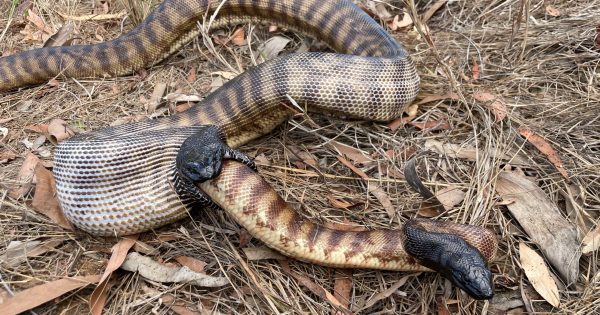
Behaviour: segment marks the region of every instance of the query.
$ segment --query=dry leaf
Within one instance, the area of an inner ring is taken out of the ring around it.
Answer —
[[[431,131],[446,130],[450,129],[450,126],[448,122],[444,119],[439,119],[441,120],[428,120],[424,122],[415,122],[413,121],[409,122],[409,124],[419,129],[424,130]]]
[[[169,101],[177,103],[178,102],[197,102],[202,100],[203,98],[202,96],[194,94],[173,93],[169,93],[163,98]]]
[[[425,141],[425,148],[436,152],[439,154],[446,155],[453,158],[458,158],[476,161],[478,156],[480,156],[484,153],[478,151],[475,146],[449,143],[443,143],[439,141],[431,139]],[[508,161],[513,164],[527,165],[527,161],[526,158],[519,155],[514,156],[510,156],[494,149],[490,152],[487,152],[491,157],[498,158]]]
[[[30,189],[34,173],[35,168],[40,160],[32,153],[28,153],[25,160],[18,173],[17,178],[17,182],[21,183],[19,188],[14,189],[9,192],[9,196],[14,199],[18,199],[23,197]]]
[[[520,134],[524,137],[539,150],[542,154],[546,155],[549,160],[566,180],[570,180],[569,174],[564,167],[561,159],[558,154],[547,141],[526,127],[520,127],[518,130]]]
[[[335,197],[331,195],[328,195],[326,196],[332,206],[339,209],[346,209],[354,205],[354,204],[344,200],[336,198]]]
[[[423,24],[425,24],[440,8],[448,2],[448,0],[439,0],[436,2],[428,8],[428,9],[423,15],[422,19],[421,19]]]
[[[263,48],[258,50],[265,60],[269,60],[277,56],[285,47],[291,40],[289,38],[281,36],[274,36],[266,41],[262,47]]]
[[[161,264],[147,257],[134,252],[128,254],[126,259],[121,266],[121,269],[133,272],[138,272],[140,276],[152,281],[172,283],[188,283],[205,287],[220,287],[229,284],[228,278],[220,277],[213,277],[202,273],[198,273],[185,266],[181,267],[172,267]]]
[[[547,5],[546,7],[546,11],[550,16],[557,17],[561,15],[560,11],[555,8],[551,5]]]
[[[335,273],[334,290],[334,297],[345,307],[343,308],[349,309],[350,301],[350,297],[352,289],[353,284],[352,280],[352,270],[340,269],[336,269]],[[336,315],[342,315],[341,312],[334,311],[333,314]]]
[[[101,315],[107,300],[109,291],[116,282],[110,276],[107,281],[104,281],[99,284],[92,293],[89,300],[90,310],[91,315]]]
[[[575,282],[579,274],[580,244],[578,240],[575,226],[565,219],[555,203],[551,201],[541,188],[527,178],[512,172],[504,172],[499,173],[496,185],[496,190],[502,199],[513,199],[513,203],[506,205],[512,215],[523,228],[531,240],[537,244],[545,256],[558,272],[568,285]]]
[[[152,94],[150,98],[146,103],[146,112],[149,113],[154,113],[160,104],[167,87],[167,85],[168,84],[159,82],[155,86]]]
[[[47,34],[52,34],[53,32],[52,28],[51,28],[45,24],[45,23],[41,18],[41,17],[34,12],[32,10],[28,9],[27,20],[31,22],[41,31],[42,31]]]
[[[391,30],[395,31],[401,28],[412,26],[413,22],[412,19],[408,13],[404,12],[402,16],[402,20],[401,21],[399,15],[394,16],[393,20],[386,23]]]
[[[73,32],[74,28],[74,23],[69,21],[58,30],[54,35],[50,36],[43,46],[44,47],[62,46],[66,44],[68,45],[70,41],[70,38]]]
[[[178,262],[178,263],[189,268],[191,270],[195,272],[202,273],[204,272],[204,268],[207,264],[207,263],[201,260],[194,258],[186,256],[179,256],[174,259]]]
[[[71,129],[70,129],[65,121],[61,119],[53,119],[48,125],[47,130],[51,141],[55,144],[71,137],[76,133]]]
[[[318,296],[322,299],[327,301],[335,307],[339,308],[345,312],[349,312],[349,310],[332,294],[324,288],[318,284],[312,281],[308,278],[291,270],[287,261],[280,261],[281,266],[283,271],[294,278],[302,285],[309,289],[312,293]]]
[[[438,200],[443,206],[445,210],[450,210],[463,201],[465,197],[465,192],[454,186],[449,186],[437,192],[435,195]]]
[[[600,225],[599,225],[594,229],[592,230],[583,238],[582,243],[582,248],[581,250],[583,255],[589,255],[594,251],[598,250],[600,246]]]
[[[390,296],[394,293],[401,287],[403,286],[410,277],[416,276],[421,273],[415,273],[417,274],[408,275],[403,277],[387,289],[376,294],[370,299],[368,300],[364,306],[360,308],[360,310],[356,313],[359,313],[363,310],[371,307],[381,300],[386,298]]]
[[[560,299],[557,285],[551,275],[549,270],[542,257],[524,243],[520,241],[519,245],[519,249],[521,266],[530,282],[539,294],[549,303],[555,307],[560,306]]]
[[[359,149],[340,143],[336,141],[331,141],[330,144],[337,150],[339,154],[348,158],[354,162],[361,164],[366,164],[374,161],[369,155],[369,154]]]
[[[7,247],[5,253],[0,256],[0,262],[9,266],[14,267],[27,260],[28,257],[35,257],[47,252],[55,248],[63,243],[65,239],[54,239],[43,242],[35,240],[25,242],[17,241],[11,241]]]
[[[197,315],[208,314],[205,312],[199,312],[197,306],[190,302],[184,301],[185,300],[175,298],[175,296],[168,294],[163,294],[160,299],[160,303],[166,306],[175,313],[179,315]],[[155,294],[161,294],[159,291]]]
[[[475,61],[473,61],[472,69],[473,67],[472,74],[472,79],[474,80],[478,80],[479,78],[480,72],[480,68],[479,64]],[[498,116],[497,119],[498,121]],[[500,120],[502,120],[501,118]]]
[[[46,124],[38,124],[34,125],[31,125],[27,126],[23,129],[28,130],[38,133],[43,134],[47,134],[48,132],[48,125]]]
[[[278,252],[271,249],[265,246],[261,247],[250,247],[242,248],[245,254],[247,259],[252,261],[261,260],[273,259],[280,260],[284,260],[288,258]]]
[[[378,200],[386,211],[390,218],[394,217],[395,213],[395,210],[388,195],[375,183],[369,180],[369,177],[362,171],[356,167],[346,159],[340,156],[337,156],[337,159],[343,164],[352,170],[356,174],[365,180],[369,181],[368,183],[368,191],[374,195]]]
[[[104,272],[97,286],[92,293],[89,303],[90,312],[94,312],[94,315],[99,314],[102,310],[106,301],[106,295],[110,287],[110,277],[114,271],[122,265],[126,257],[128,252],[135,243],[139,235],[134,235],[123,238],[112,247],[112,254],[108,262]]]
[[[32,207],[38,212],[48,217],[55,223],[65,229],[69,230],[73,229],[69,221],[65,218],[56,196],[56,185],[55,180],[51,172],[45,168],[40,162],[35,167],[36,185],[34,197],[32,203]]]
[[[246,247],[253,237],[252,236],[246,229],[242,228],[241,227],[239,234],[239,247]]]
[[[63,295],[64,294],[76,289],[98,282],[100,278],[100,275],[93,275],[89,276],[81,276],[61,279],[57,280],[33,287],[17,293],[14,296],[4,299],[3,303],[0,303],[0,314],[17,314],[26,311],[43,304]]]
[[[477,91],[471,96],[476,100],[482,103],[495,115],[496,121],[500,121],[504,119],[507,114],[507,105],[501,97],[494,94],[490,92],[484,91]]]
[[[247,42],[245,38],[245,33],[243,28],[237,28],[234,32],[230,38],[230,40],[233,44],[238,46],[242,46],[247,44]]]
[[[0,164],[6,163],[6,162],[14,160],[16,158],[16,154],[14,152],[8,151],[4,151],[6,152],[0,152]]]

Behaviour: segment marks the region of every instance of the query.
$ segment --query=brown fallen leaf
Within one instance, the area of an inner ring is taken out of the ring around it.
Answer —
[[[46,124],[33,124],[35,125],[30,125],[25,127],[24,129],[27,130],[42,134],[47,134],[48,132],[48,125]]]
[[[98,284],[92,293],[89,303],[90,312],[101,312],[104,307],[104,303],[106,302],[106,294],[110,288],[108,283],[113,272],[121,266],[125,260],[128,252],[135,243],[139,236],[138,234],[129,236],[123,238],[112,247],[112,254],[108,262],[104,272]]]
[[[549,270],[542,257],[524,243],[520,241],[519,245],[519,249],[521,266],[532,285],[539,294],[549,303],[554,307],[558,307],[560,304],[560,299],[557,285],[551,275]]]
[[[198,307],[193,303],[186,301],[182,299],[178,299],[174,296],[170,294],[163,294],[160,299],[160,303],[166,306],[175,313],[179,315],[198,315],[207,314],[202,312],[198,311]]]
[[[409,275],[403,277],[392,285],[387,289],[376,294],[373,297],[366,301],[365,305],[360,308],[356,313],[360,313],[362,311],[371,307],[381,300],[386,298],[390,296],[406,283],[409,278],[419,275],[421,273],[417,273]]]
[[[9,243],[4,254],[0,256],[0,262],[9,266],[16,266],[27,260],[28,257],[33,257],[41,255],[52,250],[62,244],[66,239],[54,239],[42,242],[37,240],[29,241],[25,242],[15,241]]]
[[[453,158],[458,158],[476,161],[478,156],[482,156],[483,152],[479,151],[475,146],[464,144],[445,143],[431,139],[425,141],[425,148],[436,152],[439,154],[446,155]],[[493,149],[487,152],[491,157],[497,158],[508,161],[512,164],[527,165],[528,163],[525,157],[520,155],[510,156],[496,149]]]
[[[556,17],[560,16],[561,15],[560,11],[556,9],[556,8],[549,4],[550,5],[547,5],[545,9],[546,9],[546,13],[551,16]]]
[[[30,189],[34,174],[34,171],[36,166],[40,160],[32,153],[28,153],[17,175],[17,181],[21,185],[17,188],[13,189],[9,192],[9,196],[14,199],[18,199],[23,197]]]
[[[287,45],[290,41],[292,40],[286,37],[277,35],[268,39],[259,49],[260,54],[265,60],[269,60],[277,56]]]
[[[510,199],[515,201],[506,207],[522,227],[532,241],[536,243],[544,255],[557,271],[563,280],[568,284],[574,283],[579,275],[580,244],[577,237],[577,231],[574,225],[567,221],[563,216],[555,203],[551,201],[541,188],[527,178],[514,172],[503,171],[499,174],[496,184],[496,190],[502,199]]]
[[[189,283],[195,285],[206,287],[221,287],[229,284],[229,280],[224,277],[217,277],[209,276],[203,273],[196,273],[186,266],[180,267],[173,267],[162,264],[146,256],[143,256],[135,252],[130,252],[127,256],[120,268],[127,271],[140,273],[139,275],[151,281],[171,283]]]
[[[231,43],[238,46],[242,46],[247,44],[247,42],[245,38],[245,33],[244,28],[242,28],[240,27],[235,30],[230,38]]]
[[[0,303],[0,314],[17,314],[26,311],[50,301],[71,291],[94,283],[98,283],[101,277],[100,275],[92,275],[88,276],[83,276],[64,278],[33,287],[17,293],[14,296],[4,299],[3,303]]]
[[[390,218],[393,218],[395,214],[395,210],[389,197],[381,187],[375,183],[369,180],[370,178],[361,170],[356,167],[350,162],[341,156],[337,156],[337,159],[343,164],[352,170],[356,174],[368,182],[368,191],[376,197],[386,211]]]
[[[64,120],[60,119],[53,119],[48,125],[47,131],[51,142],[55,144],[71,137],[76,134],[67,124]]]
[[[150,98],[145,104],[146,112],[151,114],[155,112],[159,105],[161,104],[162,98],[166,90],[167,86],[167,84],[162,82],[158,82],[154,87],[153,93],[152,94]]]
[[[186,256],[177,256],[175,259],[178,263],[189,268],[193,271],[195,272],[202,273],[204,272],[204,268],[207,264],[207,263],[201,260],[194,258]]]
[[[474,60],[472,66],[472,79],[475,81],[479,79],[480,71],[480,67],[478,63]]]
[[[490,110],[494,115],[497,122],[502,120],[506,117],[508,112],[506,103],[501,97],[496,95],[493,93],[486,91],[481,90],[473,93],[472,98],[480,102]]]
[[[65,24],[54,34],[49,37],[44,44],[43,47],[53,47],[58,46],[69,45],[71,40],[71,36],[74,30],[74,23],[70,21]]]
[[[272,249],[265,246],[259,247],[248,247],[242,248],[247,259],[252,261],[261,260],[266,260],[270,259],[283,260],[287,259],[287,257]]]
[[[465,192],[455,186],[449,186],[437,192],[435,195],[438,200],[443,206],[446,210],[450,210],[463,201],[465,197]]]
[[[46,25],[42,18],[33,11],[30,9],[28,9],[28,13],[26,19],[35,25],[39,30],[44,32],[48,34],[52,34],[53,32],[52,28]]]
[[[107,300],[110,290],[116,282],[111,275],[107,280],[100,283],[92,293],[90,297],[90,313],[93,315],[101,315]]]
[[[596,228],[587,233],[585,237],[584,238],[583,237],[581,250],[583,255],[589,255],[600,248],[600,223]]]
[[[518,130],[521,135],[526,138],[526,140],[535,146],[540,152],[546,156],[564,178],[568,181],[570,181],[570,177],[564,166],[560,157],[551,145],[544,139],[526,127],[520,127]]]
[[[324,288],[318,284],[314,282],[307,277],[291,270],[287,261],[280,261],[283,272],[292,277],[302,285],[309,289],[312,293],[318,296],[322,299],[327,301],[334,307],[338,308],[344,312],[349,312],[349,310],[332,294]]]
[[[239,246],[242,247],[246,247],[248,243],[252,240],[253,237],[252,236],[246,229],[242,228],[241,227],[239,234]]]
[[[392,30],[395,31],[401,28],[410,27],[413,23],[412,19],[408,13],[404,12],[402,15],[402,19],[400,21],[400,16],[398,15],[394,16],[393,20],[387,22],[387,26]]]
[[[347,209],[350,207],[354,206],[354,204],[349,202],[342,199],[339,199],[335,197],[332,195],[328,194],[326,197],[331,205],[336,208],[339,209]]]
[[[450,126],[448,122],[444,119],[439,119],[441,120],[428,120],[424,122],[416,122],[412,121],[407,124],[409,124],[419,129],[424,130],[431,131],[446,130],[450,129]]]
[[[353,283],[352,270],[340,269],[336,269],[335,273],[334,288],[334,297],[345,307],[343,308],[349,309],[351,299],[350,297],[352,289]],[[343,313],[336,310],[332,310],[332,314],[337,315],[342,315]]]
[[[34,197],[32,203],[32,207],[38,212],[48,217],[55,223],[65,229],[72,230],[73,228],[70,223],[65,217],[56,196],[56,185],[55,180],[51,172],[44,167],[42,163],[38,163],[35,167],[36,185]]]
[[[369,155],[368,153],[356,148],[340,143],[336,141],[331,141],[330,144],[337,150],[340,155],[344,156],[349,159],[356,163],[363,164],[369,163],[374,161]]]
[[[13,160],[16,158],[16,154],[14,152],[10,151],[3,151],[5,152],[0,152],[0,164],[2,164]]]
[[[444,5],[449,1],[447,0],[438,0],[432,5],[428,8],[428,9],[423,15],[422,19],[421,19],[423,24],[427,23],[428,20]]]

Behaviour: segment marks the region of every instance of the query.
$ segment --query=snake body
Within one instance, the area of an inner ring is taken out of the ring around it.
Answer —
[[[149,230],[185,217],[193,200],[175,193],[176,179],[175,158],[182,142],[197,131],[199,125],[210,124],[218,126],[229,146],[236,147],[270,131],[294,113],[289,104],[290,98],[310,110],[374,121],[386,121],[401,115],[406,105],[414,99],[419,89],[419,78],[409,54],[383,28],[349,0],[324,1],[320,0],[235,0],[223,1],[195,0],[165,0],[136,28],[119,38],[100,44],[37,49],[0,58],[0,91],[7,91],[23,86],[42,83],[60,74],[70,77],[90,77],[123,75],[160,61],[198,34],[197,22],[217,16],[212,23],[214,27],[251,21],[275,24],[305,33],[323,41],[339,53],[305,53],[291,54],[270,60],[239,75],[208,96],[198,105],[185,112],[168,117],[103,129],[75,136],[59,144],[56,149],[54,167],[59,201],[68,219],[81,229],[96,235],[125,235]],[[219,178],[202,184],[202,188],[220,205],[253,234],[271,246],[302,260],[333,266],[402,270],[429,270],[407,254],[402,244],[403,231],[344,232],[328,230],[303,219],[293,211],[267,186],[257,183],[261,178],[248,173],[241,164],[226,162]],[[485,259],[492,259],[497,247],[495,236],[484,229],[441,223],[423,223],[432,229],[459,235],[481,251]]]

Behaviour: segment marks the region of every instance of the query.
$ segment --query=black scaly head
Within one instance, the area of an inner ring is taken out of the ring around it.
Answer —
[[[479,300],[491,299],[493,296],[493,290],[492,273],[487,267],[485,260],[479,251],[464,240],[456,235],[441,233],[434,233],[426,231],[413,220],[410,220],[405,223],[404,230],[405,235],[404,244],[405,249],[408,254],[417,259],[419,263],[431,269],[440,273],[458,287],[467,293],[472,297]]]
[[[216,207],[209,197],[194,184],[202,182],[216,177],[221,173],[222,161],[224,158],[236,160],[256,170],[254,163],[244,154],[227,146],[221,133],[218,127],[214,125],[199,126],[199,130],[187,138],[182,144],[176,158],[176,188],[178,193],[189,196],[202,205]]]

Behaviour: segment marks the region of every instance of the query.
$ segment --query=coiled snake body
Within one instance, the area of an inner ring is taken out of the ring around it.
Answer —
[[[174,160],[183,141],[199,130],[200,125],[212,124],[218,126],[228,145],[234,147],[267,133],[294,113],[286,104],[291,98],[311,111],[322,111],[366,120],[385,121],[399,116],[418,93],[419,79],[412,61],[403,47],[372,19],[348,0],[325,1],[319,0],[235,0],[223,1],[195,0],[165,0],[134,30],[114,40],[93,45],[44,48],[20,53],[0,59],[0,92],[43,82],[60,74],[70,77],[90,77],[123,75],[160,61],[198,34],[197,22],[217,14],[212,27],[251,21],[275,24],[305,33],[322,40],[339,53],[305,53],[291,54],[268,61],[234,78],[190,110],[173,116],[99,130],[74,137],[57,145],[54,167],[58,197],[67,218],[80,228],[95,235],[120,235],[142,232],[185,217],[192,198],[177,194],[174,188],[177,184]],[[294,212],[255,174],[242,164],[225,161],[222,175],[201,185],[204,191],[254,235],[271,246],[302,260],[333,266],[404,270],[427,270],[422,259],[407,255],[402,241],[414,226],[395,231],[345,232],[328,230],[304,220]],[[496,239],[487,230],[448,223],[419,222],[418,225],[437,233],[448,233],[459,236],[478,249],[487,261],[496,251]],[[433,250],[425,244],[421,251]]]

